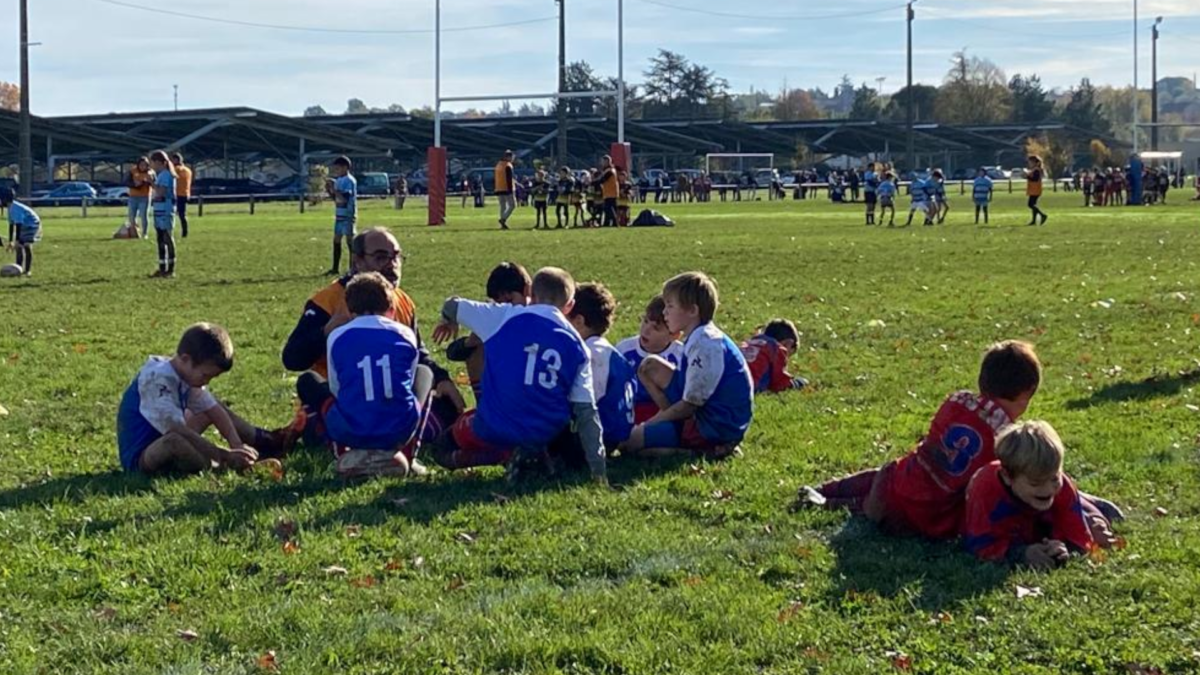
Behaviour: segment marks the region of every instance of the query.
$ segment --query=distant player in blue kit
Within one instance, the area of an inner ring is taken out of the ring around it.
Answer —
[[[343,238],[350,240],[354,238],[357,219],[357,181],[351,173],[352,163],[348,157],[340,156],[333,161],[331,171],[334,178],[327,180],[326,189],[329,196],[335,202],[335,215],[332,260],[332,268],[326,273],[335,276],[339,274]]]
[[[533,279],[531,306],[498,305],[451,298],[443,305],[442,318],[432,337],[442,343],[457,333],[459,324],[471,329],[483,341],[486,357],[482,383],[485,395],[475,410],[467,412],[436,442],[435,461],[452,470],[474,466],[507,464],[514,473],[527,457],[545,457],[549,444],[573,423],[594,478],[603,483],[606,475],[606,458],[594,389],[589,348],[563,314],[572,310],[576,283],[566,271],[551,267],[540,270]]]
[[[600,283],[584,283],[576,289],[574,305],[567,318],[588,345],[593,375],[593,386],[603,432],[603,440],[607,449],[613,449],[628,439],[634,425],[634,392],[633,383],[636,378],[636,371],[625,358],[604,336],[611,326],[617,303],[610,291]]]
[[[941,169],[935,169],[932,173],[928,184],[933,190],[931,203],[933,207],[931,217],[935,215],[937,224],[943,224],[950,209],[949,201],[946,193],[944,175]]]
[[[866,225],[874,225],[877,200],[877,193],[880,182],[879,175],[875,172],[876,165],[872,162],[867,165],[863,175],[864,195],[864,199],[866,207]]]
[[[719,302],[716,284],[702,272],[688,272],[669,279],[663,286],[664,314],[669,329],[685,334],[683,363],[678,369],[661,357],[647,357],[639,368],[637,375],[661,410],[652,418],[635,427],[628,442],[621,447],[623,452],[659,455],[676,453],[681,450],[698,453],[711,459],[722,459],[736,453],[753,417],[753,384],[748,366],[738,346],[712,322]]]
[[[283,457],[290,451],[299,433],[299,423],[272,432],[256,427],[241,419],[219,402],[206,388],[209,382],[233,367],[233,344],[225,329],[214,324],[198,323],[184,331],[173,357],[150,356],[124,393],[117,414],[117,438],[120,462],[125,471],[150,474],[173,473],[197,473],[214,468],[247,469],[260,459]],[[229,446],[224,449],[204,438],[202,434],[210,426],[214,426]]]
[[[29,275],[33,264],[32,245],[40,241],[42,232],[40,219],[37,213],[30,207],[16,200],[9,190],[0,190],[0,205],[6,208],[8,212],[8,232],[9,240],[7,248],[16,252],[16,264],[22,268],[23,274]]]
[[[649,303],[642,318],[638,335],[627,338],[617,343],[616,348],[626,359],[635,373],[646,358],[650,356],[657,356],[667,361],[672,367],[679,368],[683,361],[683,344],[678,341],[680,333],[671,331],[667,326],[664,315],[665,303],[661,295],[656,295]],[[639,379],[634,377],[634,411],[636,424],[644,423],[658,413],[659,408]]]
[[[889,171],[885,173],[877,189],[877,195],[880,206],[880,223],[885,213],[889,213],[888,227],[894,227],[895,209],[895,202],[897,191],[894,174]]]
[[[910,208],[905,227],[912,225],[914,213],[921,213],[926,225],[932,225],[931,214],[933,207],[931,200],[934,189],[930,184],[930,180],[919,174],[915,174],[910,184]]]
[[[379,272],[356,274],[347,285],[345,293],[347,308],[353,318],[330,333],[327,342],[328,381],[324,381],[311,371],[303,374],[297,383],[297,390],[302,403],[321,417],[325,436],[334,446],[338,473],[345,477],[376,475],[407,475],[418,443],[422,408],[432,385],[433,374],[428,368],[418,365],[419,342],[412,328],[385,317],[391,309],[392,286]]]
[[[982,212],[984,224],[987,224],[989,219],[989,205],[992,199],[993,195],[994,186],[993,182],[987,175],[986,169],[981,167],[977,172],[977,175],[973,182],[973,199],[975,206],[975,224],[979,224],[980,218]]]
[[[159,258],[159,270],[151,277],[158,278],[169,278],[175,276],[176,254],[176,247],[173,235],[176,207],[175,203],[176,173],[165,151],[158,150],[150,154],[150,163],[155,175],[151,198],[151,204]]]

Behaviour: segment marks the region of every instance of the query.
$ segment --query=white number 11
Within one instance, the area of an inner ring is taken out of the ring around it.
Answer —
[[[357,365],[363,373],[365,400],[372,403],[375,399],[375,391],[373,375],[371,367],[371,358],[368,354]],[[386,355],[375,361],[375,365],[379,367],[382,375],[383,393],[384,399],[391,400],[393,395],[392,377],[390,367],[390,355]]]

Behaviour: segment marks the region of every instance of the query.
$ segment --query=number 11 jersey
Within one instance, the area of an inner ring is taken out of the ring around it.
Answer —
[[[460,300],[457,311],[459,322],[474,331],[484,342],[487,358],[483,378],[483,388],[487,393],[480,403],[473,423],[475,432],[482,440],[502,446],[543,445],[554,439],[570,422],[573,403],[595,403],[589,352],[583,340],[558,309],[547,305],[518,306],[489,304]]]
[[[359,316],[332,332],[327,341],[330,390],[336,400],[324,416],[330,438],[356,449],[373,450],[390,450],[410,439],[419,421],[418,403],[412,390],[418,355],[417,338],[409,327],[381,316]]]

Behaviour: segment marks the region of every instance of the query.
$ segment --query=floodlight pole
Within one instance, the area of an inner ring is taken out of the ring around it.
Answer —
[[[1138,35],[1138,0],[1134,0],[1133,5],[1134,68],[1133,79],[1133,110],[1132,141],[1133,153],[1137,154],[1139,151],[1138,129],[1139,125],[1139,83],[1138,52],[1139,48]]]
[[[618,131],[618,143],[625,143],[625,84],[623,71],[623,0],[618,0],[618,74],[617,93]]]
[[[913,0],[907,3],[906,16],[907,22],[907,78],[906,125],[907,131],[906,154],[906,161],[910,172],[916,170],[914,154],[914,107],[913,84],[913,55],[912,26],[915,16],[913,5],[916,0]]]
[[[20,54],[20,100],[19,123],[19,195],[24,198],[30,198],[33,182],[32,139],[29,80],[29,59],[28,50],[29,46],[28,23],[28,0],[20,0],[19,10]],[[49,176],[47,181],[52,181],[53,176]]]
[[[1151,149],[1158,152],[1159,146],[1159,129],[1157,125],[1159,120],[1158,109],[1157,45],[1159,37],[1159,31],[1158,27],[1163,21],[1163,17],[1157,17],[1152,27],[1152,64],[1151,121],[1154,125],[1151,129]]]
[[[566,45],[565,0],[555,0],[559,7],[558,58],[559,73],[558,84],[558,94],[565,93],[567,88]],[[564,99],[556,100],[557,126],[557,152],[559,166],[565,166],[567,162],[568,147],[567,128],[567,113]]]

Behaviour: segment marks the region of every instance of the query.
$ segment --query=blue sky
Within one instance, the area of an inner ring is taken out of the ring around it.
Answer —
[[[343,111],[347,99],[357,96],[373,107],[396,103],[412,108],[432,102],[433,39],[431,34],[320,33],[259,28],[186,19],[115,5],[103,0],[31,0],[31,40],[44,43],[32,49],[32,107],[36,114],[53,115],[171,108],[173,84],[180,85],[180,107],[248,106],[297,115],[308,105],[320,104],[333,113]],[[903,85],[905,44],[902,0],[787,1],[759,4],[726,0],[625,0],[627,78],[634,81],[658,48],[671,49],[714,69],[738,91],[753,87],[775,92],[783,85],[832,89],[845,73],[857,83],[884,77],[885,92]],[[962,48],[997,62],[1008,74],[1037,72],[1048,86],[1066,88],[1085,76],[1097,83],[1124,85],[1132,81],[1132,0],[1039,0],[1035,2],[969,0],[918,0],[915,33],[915,79],[937,84],[945,73],[951,53]],[[444,96],[552,91],[555,82],[556,22],[547,21],[486,31],[448,33],[443,36],[443,92]],[[222,19],[306,27],[386,31],[425,30],[433,26],[433,0],[117,0]],[[1200,70],[1200,0],[1142,0],[1142,84],[1149,86],[1149,25],[1155,15],[1166,16],[1160,43],[1160,75],[1187,75]],[[588,60],[601,75],[616,74],[616,1],[568,0],[568,58]],[[554,17],[556,10],[553,0],[442,0],[444,29]],[[18,81],[16,0],[2,0],[0,19],[6,36],[0,44],[0,80]],[[668,4],[717,14],[683,11]]]

